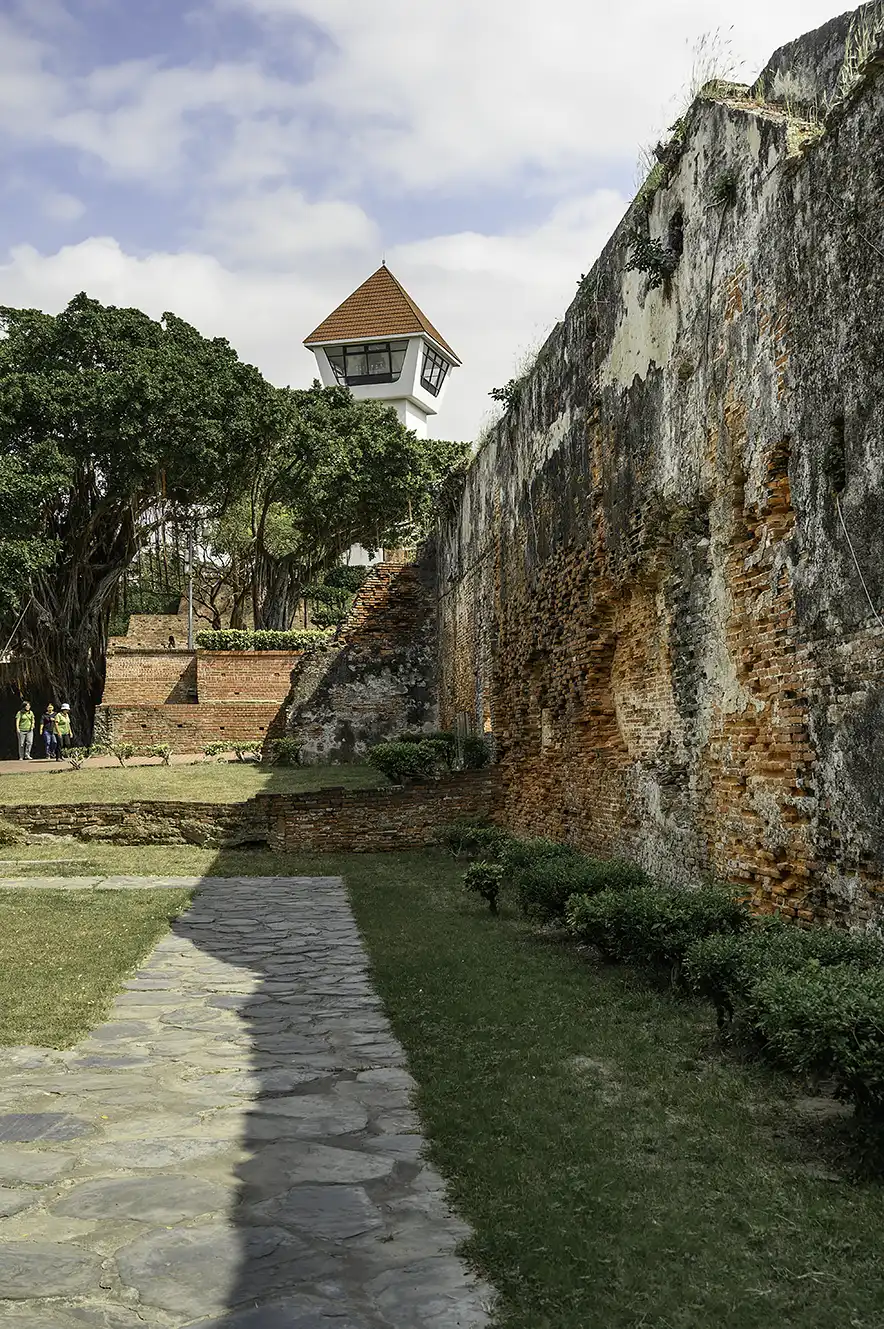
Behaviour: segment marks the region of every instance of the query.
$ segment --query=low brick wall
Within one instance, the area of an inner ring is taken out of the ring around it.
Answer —
[[[96,714],[96,735],[103,741],[131,742],[137,744],[168,743],[175,753],[201,752],[207,743],[221,740],[246,741],[261,737],[281,737],[285,731],[285,712],[281,703],[235,703],[210,702],[197,705],[151,705],[139,707],[101,705]]]
[[[499,805],[499,785],[494,772],[478,772],[428,784],[363,791],[328,789],[297,796],[260,796],[268,805],[269,839],[273,847],[289,852],[382,852],[425,847],[434,843],[439,827],[466,815],[496,818]]]
[[[221,804],[141,800],[125,804],[11,805],[0,807],[1,815],[34,835],[73,836],[81,840],[130,844],[196,844],[214,848],[260,842],[285,852],[382,852],[426,847],[434,842],[440,826],[464,816],[497,817],[501,791],[495,771],[471,773],[423,785],[367,790],[326,789],[299,795],[261,794],[243,803]]]

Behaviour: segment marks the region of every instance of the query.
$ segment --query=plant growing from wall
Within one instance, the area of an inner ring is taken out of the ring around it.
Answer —
[[[657,289],[670,279],[678,266],[679,255],[676,251],[650,235],[646,223],[633,225],[629,233],[630,254],[626,266],[627,270],[636,270],[646,274],[648,289]]]

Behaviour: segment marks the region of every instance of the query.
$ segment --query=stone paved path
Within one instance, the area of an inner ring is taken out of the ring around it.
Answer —
[[[410,1098],[413,1082],[367,975],[366,958],[341,882],[336,879],[116,879],[89,882],[99,888],[200,885],[195,903],[120,994],[109,1019],[72,1051],[0,1049],[0,1325],[26,1329],[385,1329],[476,1329],[488,1323],[489,1289],[477,1283],[453,1252],[468,1230],[448,1211],[439,1175],[421,1160],[422,1141]],[[80,888],[82,881],[45,879],[20,886]]]

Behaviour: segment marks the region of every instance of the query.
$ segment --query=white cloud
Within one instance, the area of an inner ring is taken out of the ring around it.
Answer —
[[[377,227],[355,203],[329,201],[310,203],[298,189],[282,187],[273,191],[234,195],[213,208],[203,228],[202,240],[215,252],[244,266],[271,269],[309,260],[337,265],[343,252],[365,253],[382,250]]]
[[[21,134],[36,136],[50,131],[53,118],[63,105],[65,94],[63,81],[52,74],[46,66],[47,49],[43,44],[27,36],[7,18],[0,14],[0,127],[8,134]]]
[[[365,245],[354,247],[359,233],[344,231],[346,248],[328,249],[314,262],[305,262],[286,273],[251,266],[234,269],[210,255],[195,252],[159,253],[141,257],[126,252],[115,239],[97,237],[44,256],[28,245],[15,248],[0,272],[5,302],[57,311],[80,289],[107,303],[139,306],[155,317],[170,308],[209,335],[227,336],[245,360],[255,363],[275,382],[308,385],[315,375],[314,357],[301,346],[302,338],[377,266],[377,253],[372,251],[370,224],[366,219]],[[624,208],[626,201],[608,190],[555,210],[540,226],[508,237],[465,233],[398,247],[387,256],[391,267],[465,361],[453,379],[433,432],[440,437],[474,437],[489,406],[488,391],[511,376],[519,346],[536,341],[558,318],[573,295],[576,279],[590,264]]]
[[[86,206],[82,200],[71,194],[62,192],[54,192],[47,195],[43,201],[43,213],[52,220],[63,222],[76,221],[86,213]]]
[[[513,4],[511,0],[458,0],[416,9],[411,0],[387,0],[359,6],[351,0],[239,0],[240,6],[267,20],[306,19],[325,31],[335,44],[304,91],[305,101],[339,124],[341,162],[416,188],[469,180],[503,181],[526,167],[556,179],[585,169],[587,163],[630,157],[677,112],[677,91],[688,83],[692,62],[691,45],[704,33],[733,23],[733,7],[724,0],[679,0],[664,7],[650,0],[630,0],[604,9],[581,0]],[[734,47],[746,55],[746,79],[755,75],[775,46],[840,12],[839,0],[745,0],[732,35]],[[287,31],[285,24],[275,27],[274,42],[278,47]]]

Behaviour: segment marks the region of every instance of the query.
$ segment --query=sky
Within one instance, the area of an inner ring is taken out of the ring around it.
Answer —
[[[316,372],[302,339],[384,260],[463,360],[430,431],[437,437],[473,439],[494,408],[488,392],[507,381],[560,317],[637,188],[637,158],[683,110],[700,49],[714,54],[715,72],[749,83],[776,47],[843,11],[833,0],[685,0],[433,0],[56,0],[0,0],[0,303],[58,311],[81,289],[107,303],[139,306],[155,317],[170,309],[209,335],[226,338],[278,385],[307,386]]]

